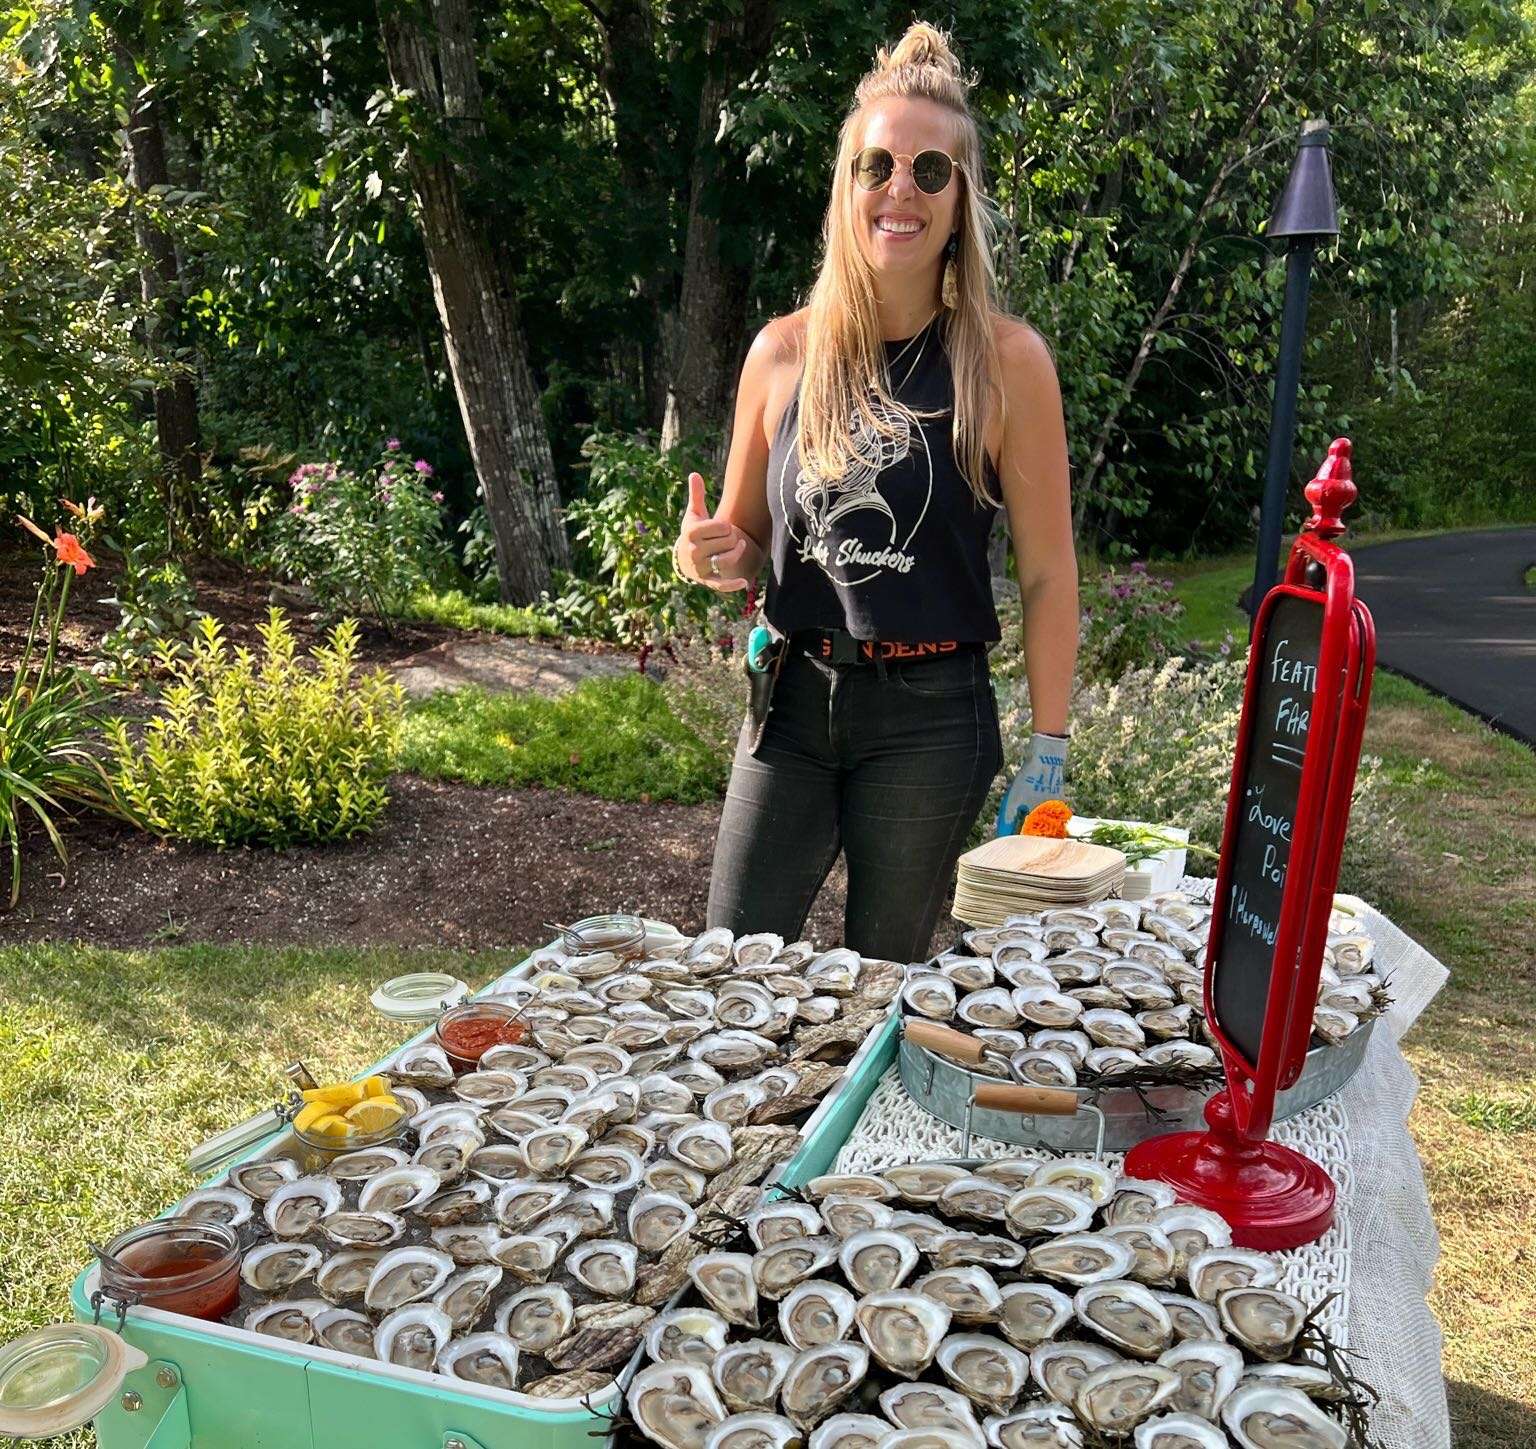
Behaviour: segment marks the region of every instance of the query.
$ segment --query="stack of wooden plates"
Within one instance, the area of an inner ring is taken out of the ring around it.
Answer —
[[[953,916],[973,926],[999,925],[1010,915],[1095,902],[1119,890],[1126,873],[1126,858],[1120,851],[1080,841],[1017,835],[996,838],[960,856]]]

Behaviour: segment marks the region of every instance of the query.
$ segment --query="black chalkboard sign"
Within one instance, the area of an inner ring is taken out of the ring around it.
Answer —
[[[1234,779],[1240,807],[1229,851],[1228,885],[1218,958],[1213,964],[1212,993],[1217,1023],[1253,1067],[1257,1065],[1274,960],[1274,945],[1292,850],[1292,836],[1315,695],[1323,613],[1322,601],[1285,594],[1271,611],[1262,639],[1255,640],[1250,668],[1256,670],[1250,725],[1241,767]],[[1298,881],[1295,888],[1306,891],[1308,882]]]

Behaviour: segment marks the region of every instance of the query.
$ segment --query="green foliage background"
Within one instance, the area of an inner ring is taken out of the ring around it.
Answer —
[[[976,82],[1006,304],[1040,328],[1056,351],[1074,454],[1080,537],[1090,551],[1187,554],[1245,542],[1260,486],[1283,267],[1261,236],[1307,116],[1329,119],[1342,235],[1319,255],[1292,503],[1330,435],[1354,431],[1365,507],[1384,523],[1412,524],[1528,517],[1536,510],[1536,357],[1531,348],[1533,9],[1492,0],[1210,0],[1106,0],[1066,7],[1030,0],[971,0],[927,15],[947,27]],[[403,163],[412,99],[390,91],[374,5],[345,0],[236,6],[228,0],[31,0],[0,8],[0,402],[10,422],[0,443],[0,487],[12,504],[69,489],[108,497],[125,533],[247,551],[261,531],[273,474],[302,459],[366,459],[389,434],[436,462],[454,527],[476,496]],[[658,82],[647,104],[661,169],[644,197],[623,186],[610,91],[613,58],[597,10],[572,0],[483,5],[476,42],[487,107],[485,138],[469,150],[473,205],[506,242],[564,494],[602,510],[605,484],[588,485],[583,443],[595,431],[634,435],[661,422],[646,380],[660,340],[648,292],[674,297],[684,263],[698,86],[720,9],[708,0],[645,8]],[[747,181],[702,198],[728,258],[748,265],[751,324],[799,305],[814,271],[835,135],[858,75],[912,16],[900,6],[781,0],[766,62],[732,78],[714,141]],[[189,509],[168,518],[147,401],[153,380],[179,368],[195,378],[209,467]],[[147,355],[133,218],[147,212],[176,237],[186,308],[169,352]],[[165,106],[173,186],[140,198],[121,180],[126,103],[147,89]],[[582,571],[606,580],[595,548]]]

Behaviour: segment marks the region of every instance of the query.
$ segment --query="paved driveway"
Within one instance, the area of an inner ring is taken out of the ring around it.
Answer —
[[[1523,572],[1536,562],[1536,527],[1463,533],[1379,544],[1353,550],[1358,594],[1372,611],[1378,630],[1378,662],[1439,692],[1504,730],[1536,746],[1536,593],[1525,588]]]

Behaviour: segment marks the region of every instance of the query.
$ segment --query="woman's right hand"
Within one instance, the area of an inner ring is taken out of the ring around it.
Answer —
[[[711,516],[707,503],[705,479],[695,471],[688,477],[688,499],[673,557],[683,575],[721,593],[740,591],[748,587],[750,580],[745,574],[744,561],[757,554],[757,546],[746,533],[728,521]]]

